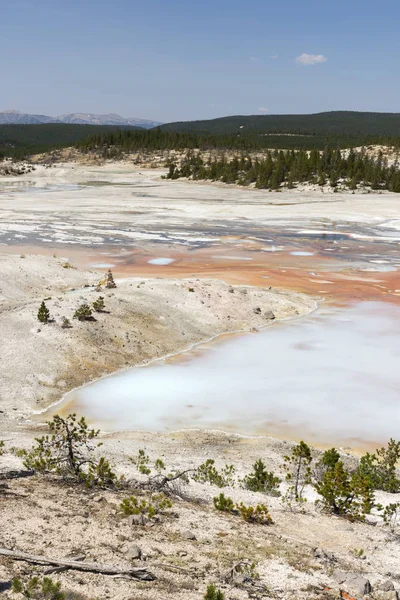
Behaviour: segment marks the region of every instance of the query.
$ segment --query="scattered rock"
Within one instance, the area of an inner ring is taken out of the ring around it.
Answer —
[[[253,312],[256,314],[261,314],[261,308],[259,307],[257,307],[253,309]]]
[[[336,562],[336,558],[333,553],[328,552],[320,548],[316,548],[315,547],[314,552],[315,557],[325,562]]]
[[[264,316],[266,319],[273,320],[276,318],[274,312],[272,310],[268,310],[264,312]]]
[[[372,587],[368,579],[360,575],[354,573],[350,573],[342,571],[335,571],[331,577],[342,587],[356,595],[361,596],[368,594],[372,591]]]
[[[188,540],[196,540],[196,537],[194,533],[190,530],[185,530],[181,532],[182,537]]]
[[[381,591],[391,591],[395,589],[394,586],[393,582],[390,580],[386,580],[386,581],[379,585],[378,588]]]
[[[387,591],[381,591],[374,594],[374,600],[398,600],[399,598],[398,592],[394,590],[391,590]]]
[[[140,560],[142,557],[142,551],[140,547],[130,542],[128,542],[123,545],[121,550],[125,555],[127,559],[132,560]]]
[[[130,515],[128,518],[128,524],[131,526],[141,526],[146,525],[149,521],[149,520],[145,515],[141,514],[133,514],[135,515]]]

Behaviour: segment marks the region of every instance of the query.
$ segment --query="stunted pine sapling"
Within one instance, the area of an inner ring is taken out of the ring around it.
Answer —
[[[233,500],[222,493],[213,498],[214,506],[218,511],[230,513],[235,515],[239,515],[247,522],[265,525],[269,525],[273,523],[271,516],[267,507],[265,504],[261,504],[254,506],[247,506],[242,503],[234,504]]]
[[[347,517],[353,520],[364,520],[366,515],[370,513],[372,508],[376,507],[374,496],[374,489],[370,478],[358,469],[351,473],[346,469],[341,459],[332,466],[326,470],[321,480],[315,484],[315,489],[322,498],[315,503],[322,505],[324,510],[338,516],[342,516]]]
[[[381,490],[392,493],[396,493],[400,491],[400,480],[397,475],[396,470],[397,465],[400,459],[400,443],[391,438],[388,443],[387,448],[383,448],[377,449],[375,454],[368,453],[361,458],[359,470],[370,478],[375,489]]]
[[[53,582],[51,578],[45,576],[41,581],[38,576],[33,577],[24,584],[20,579],[16,578],[12,579],[12,592],[16,595],[22,595],[25,599],[58,600],[65,600],[65,593],[61,592],[61,584],[58,582]]]
[[[143,514],[150,519],[154,518],[158,514],[169,514],[169,512],[172,507],[172,502],[162,494],[158,494],[151,497],[148,501],[144,499],[139,500],[137,497],[133,496],[128,497],[123,500],[120,505],[121,510],[126,516]]]
[[[231,498],[226,496],[222,493],[220,493],[219,496],[214,497],[213,502],[216,509],[217,510],[224,512],[233,512],[235,509],[235,505],[232,499]]]
[[[46,305],[44,300],[43,300],[38,310],[37,316],[38,320],[42,323],[48,323],[48,322],[50,318],[50,312]]]
[[[65,478],[84,482],[89,486],[99,486],[103,487],[114,486],[118,484],[117,476],[112,470],[108,461],[103,457],[96,461],[93,456],[95,449],[103,444],[94,442],[99,434],[98,430],[93,429],[88,426],[84,417],[78,420],[75,413],[65,418],[57,415],[48,424],[51,434],[44,436],[35,439],[35,444],[30,451],[24,451],[24,464],[27,468],[40,473],[53,472]]]
[[[216,588],[215,584],[209,584],[207,588],[206,592],[204,596],[204,600],[225,600],[225,596],[221,590],[217,588]]]
[[[234,487],[235,481],[234,482],[235,469],[233,465],[227,465],[220,471],[217,470],[215,466],[215,461],[209,458],[206,462],[200,465],[192,476],[193,480],[202,483],[209,483],[220,488],[227,487]]]
[[[300,441],[300,443],[293,449],[291,454],[284,457],[283,469],[286,473],[286,480],[288,484],[288,488],[282,500],[290,507],[293,500],[298,503],[303,503],[307,501],[304,497],[304,488],[311,483],[311,468],[312,456],[310,447],[304,441]]]
[[[100,296],[95,300],[92,305],[94,309],[96,312],[100,312],[104,311],[105,307],[104,297]]]
[[[275,476],[273,472],[266,469],[266,466],[262,460],[258,459],[253,465],[253,470],[249,475],[245,476],[242,482],[243,487],[246,489],[257,492],[263,492],[272,496],[280,496],[279,485],[281,481],[280,477]]]
[[[79,320],[79,321],[90,320],[92,319],[92,311],[90,307],[87,303],[84,303],[79,306],[75,312],[73,316],[73,318],[75,318]]]

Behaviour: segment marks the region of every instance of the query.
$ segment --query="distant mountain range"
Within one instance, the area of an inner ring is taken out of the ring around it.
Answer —
[[[132,118],[125,118],[115,114],[109,114],[101,115],[86,113],[73,113],[55,117],[45,116],[47,115],[22,113],[15,110],[7,110],[0,113],[0,124],[4,125],[19,124],[32,124],[57,123],[92,125],[133,126],[149,129],[162,124],[158,122],[134,117]]]

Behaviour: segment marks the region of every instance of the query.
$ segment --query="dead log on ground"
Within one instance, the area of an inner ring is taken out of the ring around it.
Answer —
[[[43,556],[33,555],[21,552],[9,550],[4,548],[0,548],[0,555],[13,559],[37,564],[52,565],[58,567],[63,567],[70,569],[100,573],[108,575],[127,575],[133,578],[143,581],[154,581],[157,577],[150,572],[144,569],[127,569],[114,566],[95,563],[88,563],[70,560],[56,559],[50,559]]]

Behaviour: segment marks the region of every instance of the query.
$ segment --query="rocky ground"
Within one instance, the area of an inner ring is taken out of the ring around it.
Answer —
[[[2,333],[2,349],[0,365],[0,403],[3,427],[8,418],[24,418],[34,409],[40,409],[59,399],[64,393],[89,381],[122,368],[145,363],[153,359],[177,353],[220,334],[262,328],[278,319],[306,314],[315,308],[315,300],[305,295],[247,286],[230,286],[220,281],[195,279],[177,280],[130,278],[118,280],[116,289],[104,288],[104,273],[80,270],[61,258],[51,258],[29,255],[11,255],[1,254],[0,259],[0,325]],[[83,302],[91,305],[100,296],[104,297],[105,311],[93,314],[93,320],[81,321],[72,318],[75,311]],[[43,298],[50,312],[51,321],[45,325],[39,322],[37,316],[38,309]],[[67,317],[72,325],[66,329],[62,327],[62,317]],[[102,281],[103,285],[96,292],[96,285]]]
[[[262,457],[269,468],[282,477],[283,456],[289,452],[294,444],[262,437],[250,438],[213,432],[187,431],[161,435],[129,433],[104,436],[101,452],[109,457],[119,474],[124,474],[127,482],[147,480],[128,459],[143,448],[153,461],[159,457],[165,462],[167,471],[197,467],[207,459],[215,459],[217,469],[231,463],[236,467],[235,485],[221,489],[207,483],[191,482],[180,487],[186,499],[172,498],[172,513],[141,524],[141,520],[124,516],[120,509],[121,500],[132,492],[141,499],[150,499],[149,493],[129,491],[91,490],[79,485],[71,485],[54,478],[39,476],[6,481],[0,492],[1,521],[0,546],[16,551],[52,558],[85,557],[85,561],[107,564],[122,568],[146,569],[157,577],[153,582],[138,582],[134,580],[72,570],[52,575],[73,598],[151,599],[156,600],[172,597],[182,600],[197,600],[203,598],[208,583],[215,583],[224,593],[227,600],[270,597],[282,600],[303,600],[344,598],[394,600],[400,587],[398,534],[390,532],[377,515],[371,515],[366,523],[352,523],[342,518],[325,515],[314,505],[315,493],[311,488],[306,491],[307,503],[301,508],[288,509],[279,498],[242,489],[238,481],[251,470],[252,462]],[[247,523],[238,516],[219,512],[214,508],[212,498],[222,492],[236,501],[251,505],[263,502],[268,505],[274,523],[269,526]],[[13,576],[25,580],[34,574],[42,575],[47,568],[0,557],[0,589],[13,598],[7,589]],[[6,447],[8,452],[12,445],[29,446],[32,434],[20,433],[7,436]],[[20,460],[7,452],[0,460],[0,472],[20,468]],[[228,575],[238,563],[253,565],[251,572]],[[378,500],[393,501],[394,496],[381,494]],[[344,456],[345,462],[354,461],[350,456]],[[280,490],[285,492],[285,483],[280,483]]]
[[[153,460],[160,457],[169,470],[197,467],[207,459],[215,459],[218,469],[229,463],[236,467],[236,484],[222,490],[226,495],[250,505],[266,502],[275,523],[268,526],[246,523],[237,516],[215,511],[212,500],[221,489],[192,481],[185,489],[185,499],[173,498],[172,515],[140,525],[123,516],[118,506],[128,490],[91,490],[50,477],[1,478],[7,472],[23,468],[11,447],[30,447],[34,436],[44,432],[44,426],[26,423],[27,416],[57,400],[70,389],[108,373],[182,351],[219,334],[263,328],[277,319],[307,314],[315,307],[316,298],[295,293],[192,277],[182,279],[118,278],[116,289],[96,289],[105,273],[76,268],[73,258],[65,258],[14,253],[0,255],[0,325],[2,336],[0,360],[0,439],[5,441],[5,453],[0,458],[0,547],[55,558],[82,556],[89,560],[121,567],[146,568],[157,577],[149,583],[71,570],[52,574],[71,598],[158,599],[194,600],[203,598],[208,583],[214,583],[223,590],[226,600],[269,597],[285,600],[302,600],[368,597],[375,600],[394,600],[400,587],[398,532],[389,530],[376,513],[362,524],[323,514],[315,505],[315,490],[306,488],[307,504],[291,511],[280,499],[241,489],[239,482],[259,457],[280,477],[283,458],[294,444],[266,437],[247,437],[220,432],[180,431],[163,434],[129,432],[101,435],[102,452],[128,481],[143,478],[128,459],[143,448]],[[200,187],[190,182],[190,205],[181,192],[189,190],[188,182],[165,182],[153,205],[140,189],[136,197],[123,181],[113,194],[101,182],[117,174],[124,179],[135,161],[117,166],[110,163],[94,172],[99,184],[92,195],[82,189],[74,200],[70,191],[52,192],[51,183],[81,183],[94,169],[66,165],[53,168],[38,166],[34,174],[17,180],[38,184],[38,190],[28,194],[5,190],[2,221],[6,237],[11,230],[18,239],[38,230],[49,241],[52,221],[60,241],[69,219],[68,243],[92,244],[91,236],[101,232],[102,218],[113,236],[119,235],[125,224],[131,237],[137,239],[148,221],[154,220],[154,227],[163,228],[172,215],[174,228],[187,220],[189,234],[194,220],[201,224],[208,219],[210,230],[222,218],[232,224],[245,222],[249,213],[248,192],[219,185],[200,185],[204,199],[198,198]],[[273,219],[335,219],[381,225],[383,219],[399,220],[395,195],[323,196],[298,190],[269,196],[270,203],[260,191],[252,191],[251,217],[263,228]],[[47,568],[0,557],[0,592],[11,599],[10,582],[15,575],[26,581],[33,574],[43,574]],[[103,295],[106,309],[93,315],[95,320],[79,322],[71,316],[83,302],[90,304]],[[41,300],[45,299],[52,319],[45,325],[36,320]],[[253,572],[228,576],[235,564],[254,563]],[[160,169],[146,174],[140,184],[160,184]],[[397,496],[379,493],[376,499],[384,504],[397,501]],[[77,236],[78,227],[86,228],[88,239]],[[62,316],[70,319],[72,327],[62,328]],[[346,454],[345,461],[353,463],[355,459]],[[159,167],[165,156],[154,161]],[[41,182],[50,187],[42,192]]]

